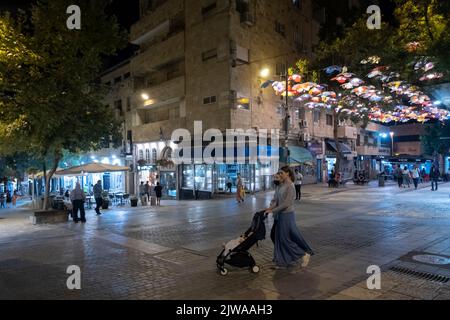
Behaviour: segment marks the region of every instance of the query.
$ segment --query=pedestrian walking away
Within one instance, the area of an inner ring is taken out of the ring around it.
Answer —
[[[244,202],[244,197],[245,193],[243,185],[243,182],[239,173],[237,176],[237,183],[236,181],[237,186],[236,201],[239,203]]]
[[[395,170],[394,172],[397,179],[399,189],[400,188],[404,187],[403,186],[403,175],[402,170],[400,166],[401,165],[398,165]]]
[[[103,203],[103,199],[102,196],[103,190],[101,184],[101,180],[98,180],[96,184],[93,188],[93,192],[96,204],[96,206],[95,210],[97,214],[97,215],[101,215],[100,208],[101,207]]]
[[[156,205],[158,206],[162,205],[160,203],[162,196],[162,192],[163,188],[159,182],[158,182],[154,189],[154,190],[156,197]]]
[[[414,185],[415,189],[416,190],[417,190],[420,178],[420,171],[417,165],[414,165],[414,167],[411,172]]]
[[[147,181],[144,188],[144,191],[147,198],[147,200],[148,202],[151,196],[151,187],[149,183],[149,181]]]
[[[430,174],[431,183],[432,191],[437,191],[438,189],[438,182],[440,175],[440,173],[438,167],[435,165],[433,165],[431,169]]]
[[[405,166],[402,172],[403,182],[403,187],[406,188],[406,184],[409,189],[410,187],[410,175],[409,170],[407,166]]]
[[[305,267],[308,265],[310,256],[314,253],[301,234],[296,224],[294,207],[295,195],[295,189],[294,182],[295,178],[293,170],[286,166],[281,169],[278,173],[280,180],[280,186],[276,197],[271,206],[265,210],[266,215],[271,213],[276,215],[277,219],[277,224],[275,229],[274,260],[274,269],[281,269],[297,265],[299,259],[302,259],[301,267]]]
[[[17,190],[15,190],[13,194],[12,200],[12,204],[14,208],[15,207],[17,206],[17,202],[18,196]]]
[[[297,168],[295,171],[295,182],[296,196],[296,200],[301,200],[301,191],[303,176],[299,171]]]
[[[0,208],[5,208],[5,204],[6,198],[4,193],[2,192],[0,192]]]
[[[87,222],[86,221],[84,205],[86,198],[85,192],[81,189],[81,185],[77,181],[75,189],[73,189],[70,195],[70,200],[72,201],[73,209],[73,220],[76,224],[80,221],[83,223]],[[80,218],[78,218],[78,210],[80,210]]]

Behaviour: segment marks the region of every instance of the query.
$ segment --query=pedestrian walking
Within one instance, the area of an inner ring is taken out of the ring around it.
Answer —
[[[227,190],[227,192],[232,193],[232,182],[230,178],[229,177],[226,184]]]
[[[422,183],[426,182],[426,176],[427,174],[425,168],[422,168],[421,173],[421,177]]]
[[[102,207],[103,201],[102,195],[103,191],[101,183],[101,179],[100,181],[99,179],[93,188],[93,192],[96,204],[96,206],[95,210],[97,214],[97,215],[101,215],[100,209],[101,205]]]
[[[438,189],[438,182],[440,174],[439,170],[436,165],[433,165],[430,172],[430,177],[431,181],[432,191],[437,191]]]
[[[420,178],[420,171],[417,165],[414,165],[414,167],[411,172],[412,177],[415,189],[416,190],[417,190]]]
[[[404,187],[403,186],[403,175],[400,165],[397,165],[396,169],[395,169],[394,173],[397,179],[399,189],[400,188]]]
[[[275,208],[277,203],[278,203],[279,196],[280,178],[278,174],[275,174],[273,178],[274,189],[275,189],[274,197],[271,202],[270,205],[271,208]],[[275,244],[275,232],[278,219],[278,215],[274,213],[273,216],[273,220],[274,220],[272,228],[270,233],[270,237],[273,243]]]
[[[244,192],[243,183],[240,174],[237,175],[237,180],[236,185],[237,183],[237,188],[236,199],[238,203],[244,202]]]
[[[313,251],[306,242],[300,232],[296,224],[294,207],[295,195],[295,189],[294,182],[295,178],[294,173],[288,166],[281,168],[278,173],[280,180],[280,186],[276,197],[272,206],[265,210],[266,215],[270,213],[275,214],[277,218],[277,222],[275,230],[274,261],[275,264],[274,269],[282,269],[295,265],[300,258],[302,259],[302,268],[308,265],[310,256],[314,254]]]
[[[13,193],[12,200],[12,206],[15,208],[17,205],[18,193],[16,189]]]
[[[86,196],[85,192],[81,189],[81,185],[77,181],[75,189],[73,189],[70,195],[70,200],[72,201],[73,209],[73,220],[76,224],[80,221],[83,223],[87,222],[86,221],[85,213],[84,204],[86,200]],[[78,210],[80,210],[80,218],[78,218]]]
[[[301,200],[301,191],[303,176],[299,171],[297,168],[295,171],[295,181],[296,199],[294,200]]]
[[[144,182],[142,180],[140,185],[139,186],[139,190],[138,188],[140,199],[141,199],[141,203],[143,206],[147,204],[145,188]]]
[[[156,206],[161,206],[161,204],[162,192],[163,188],[159,182],[158,182],[156,186],[155,185],[154,190],[156,197]]]
[[[151,187],[149,183],[149,181],[147,181],[145,185],[144,192],[145,190],[145,194],[147,198],[147,201],[149,201],[151,194]]]
[[[9,207],[11,206],[12,200],[11,192],[9,191],[7,191],[6,196],[6,207],[10,208]]]
[[[2,192],[0,192],[0,208],[6,208],[5,204],[6,200],[5,194]]]
[[[402,171],[403,187],[406,188],[406,184],[410,189],[410,178],[409,171],[407,166],[405,166]]]

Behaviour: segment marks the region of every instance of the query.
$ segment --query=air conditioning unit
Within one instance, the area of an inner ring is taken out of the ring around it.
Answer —
[[[246,12],[241,14],[241,23],[244,23],[248,25],[249,26],[253,26],[255,23],[255,18],[253,14],[248,12]]]

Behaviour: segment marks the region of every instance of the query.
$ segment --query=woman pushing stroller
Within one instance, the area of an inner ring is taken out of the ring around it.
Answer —
[[[295,177],[292,169],[286,166],[280,169],[277,175],[280,182],[279,187],[276,188],[275,195],[270,207],[265,210],[266,215],[272,213],[274,217],[274,225],[271,237],[274,242],[274,269],[283,269],[289,267],[295,266],[300,258],[302,259],[301,265],[304,267],[308,266],[310,256],[314,253],[301,234],[296,224],[295,217],[294,203],[296,194],[294,185]]]

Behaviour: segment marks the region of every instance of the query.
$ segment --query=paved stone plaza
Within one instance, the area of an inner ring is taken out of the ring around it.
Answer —
[[[374,185],[362,187],[350,185],[339,190],[329,189],[324,186],[304,186],[304,200],[297,207],[297,221],[303,234],[316,253],[308,267],[283,270],[271,270],[273,246],[269,238],[251,250],[262,272],[253,275],[247,270],[232,269],[226,278],[216,272],[215,260],[221,249],[221,244],[240,235],[249,227],[253,213],[265,207],[271,198],[271,193],[248,196],[244,204],[238,205],[233,198],[207,201],[163,202],[163,207],[114,208],[98,218],[93,210],[88,212],[86,225],[69,223],[56,225],[32,226],[28,219],[30,212],[25,208],[0,210],[0,299],[247,299],[450,299],[450,265],[446,264],[439,265],[413,260],[412,256],[426,253],[450,256],[450,184],[443,184],[437,193],[424,186],[421,190],[399,189],[393,184],[381,189]],[[66,268],[71,265],[78,265],[82,272],[82,290],[68,291]],[[381,290],[367,290],[367,267],[377,265],[382,269]],[[268,230],[272,222],[269,218]]]

